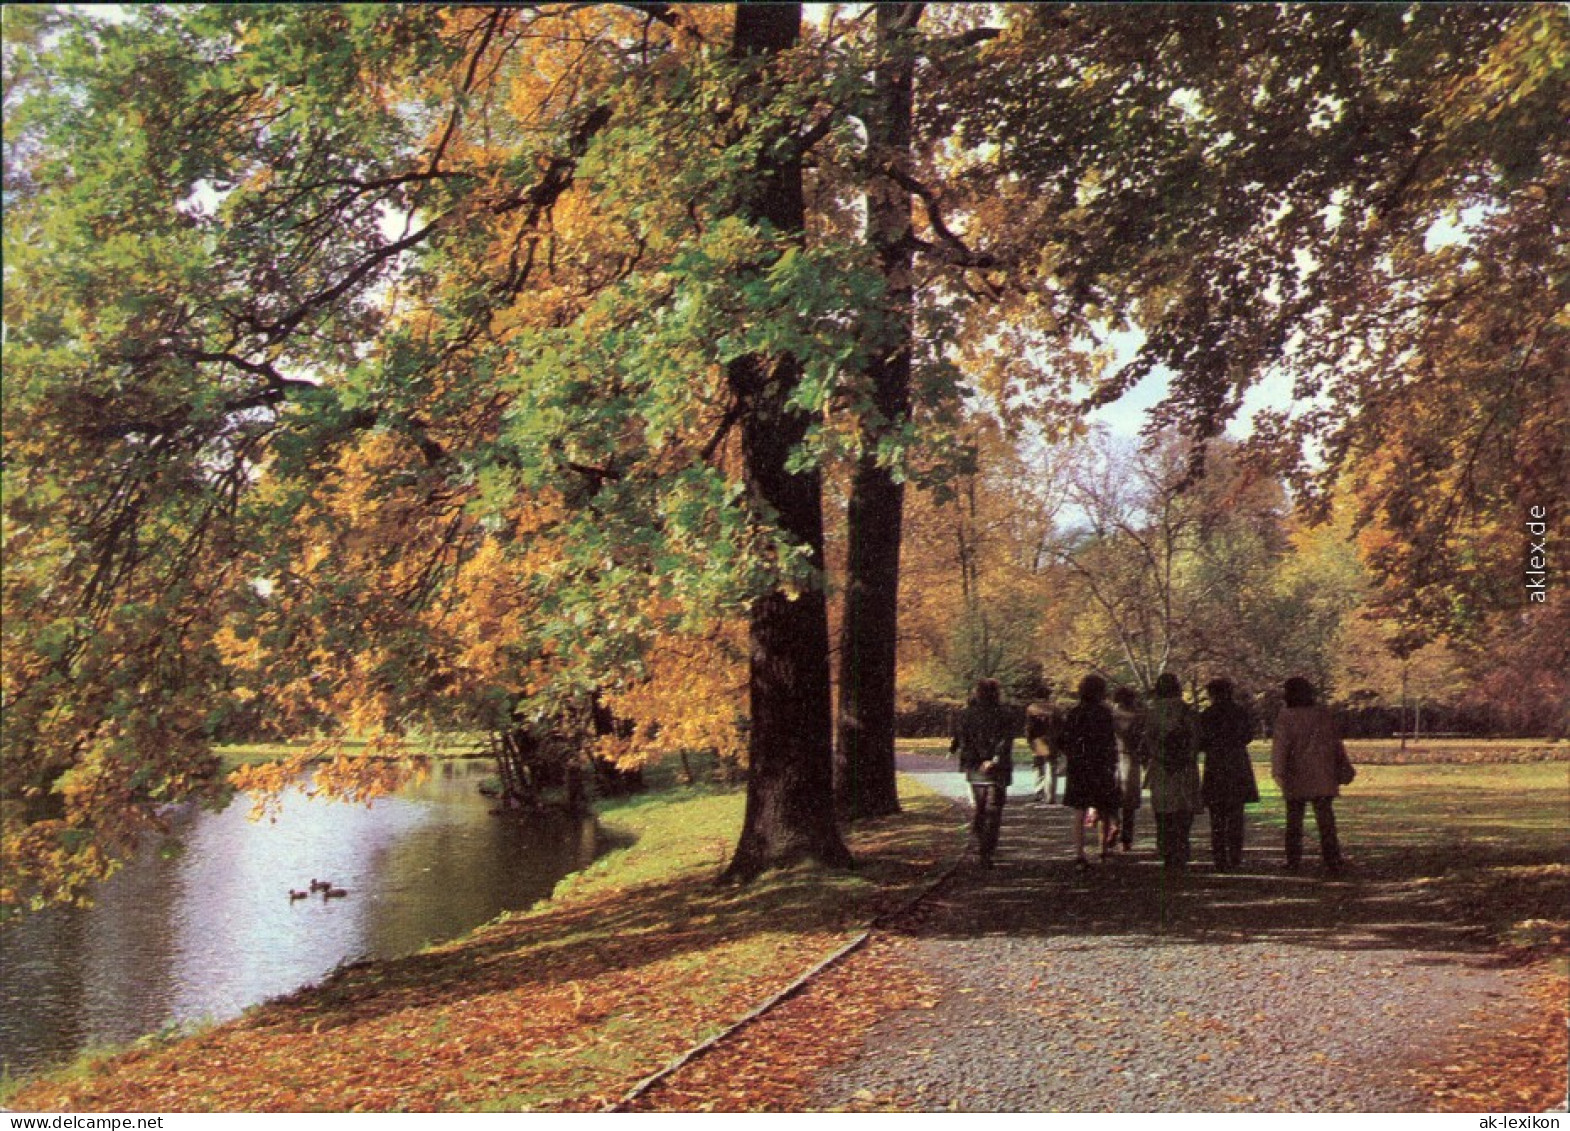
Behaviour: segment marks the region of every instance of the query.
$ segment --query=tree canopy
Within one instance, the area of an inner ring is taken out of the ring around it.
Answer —
[[[366,734],[383,758],[340,760],[318,780],[349,797],[388,785],[401,738],[422,728],[488,731],[545,726],[592,701],[625,713],[635,729],[748,752],[756,784],[739,874],[804,855],[843,863],[832,821],[819,823],[832,735],[821,476],[846,476],[864,507],[851,584],[897,552],[904,482],[941,486],[971,463],[960,435],[966,413],[1069,432],[1084,399],[1101,404],[1163,366],[1173,389],[1155,420],[1210,441],[1261,380],[1292,384],[1291,404],[1256,416],[1252,454],[1290,475],[1300,498],[1342,482],[1357,500],[1382,598],[1422,633],[1491,631],[1521,608],[1511,538],[1518,507],[1541,501],[1561,527],[1566,481],[1570,18],[1552,6],[877,6],[802,19],[797,6],[146,6],[106,15],[70,8],[6,9],[4,828],[7,902],[79,896],[176,800],[223,796],[211,746],[239,716],[266,716],[281,733]],[[1144,336],[1131,364],[1101,376],[1106,336],[1120,327]],[[867,682],[868,712],[893,695],[892,678]],[[750,706],[734,674],[745,631]],[[874,578],[888,618],[899,576]],[[278,786],[290,768],[239,783]]]

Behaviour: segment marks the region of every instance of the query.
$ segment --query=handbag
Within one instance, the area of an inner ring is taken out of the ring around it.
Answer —
[[[1336,782],[1342,786],[1349,785],[1355,780],[1357,772],[1346,751],[1344,744],[1338,744],[1336,755]]]

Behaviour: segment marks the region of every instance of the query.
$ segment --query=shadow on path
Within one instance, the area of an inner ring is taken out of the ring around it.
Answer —
[[[1257,819],[1261,806],[1250,807],[1249,840],[1242,870],[1218,874],[1209,863],[1209,825],[1204,813],[1196,818],[1192,840],[1194,862],[1186,872],[1167,871],[1156,858],[1153,815],[1147,805],[1138,812],[1134,851],[1096,860],[1085,870],[1073,865],[1071,843],[1073,811],[1033,801],[1028,789],[1029,766],[1017,775],[1004,816],[997,867],[983,870],[972,855],[937,893],[887,929],[912,936],[960,938],[990,935],[1097,937],[1110,946],[1146,946],[1165,941],[1228,943],[1277,941],[1332,951],[1382,949],[1456,952],[1498,962],[1490,934],[1480,926],[1457,921],[1454,910],[1424,884],[1458,865],[1455,845],[1418,846],[1395,843],[1348,843],[1354,865],[1343,879],[1325,877],[1318,865],[1316,831],[1310,816],[1305,839],[1305,865],[1299,873],[1287,873],[1280,828]],[[1532,837],[1516,841],[1471,841],[1466,846],[1466,867],[1533,866],[1556,861],[1555,849]],[[967,792],[951,761],[921,756],[902,756],[902,769],[956,799]],[[1095,843],[1094,830],[1087,830],[1087,846]]]
[[[921,1006],[888,1014],[870,1028],[857,1055],[818,1076],[810,1105],[828,1109],[947,1111],[1426,1111],[1436,1106],[1423,1074],[1434,1063],[1450,1063],[1481,1033],[1508,1028],[1524,1000],[1524,970],[1510,969],[1483,924],[1492,920],[1456,897],[1467,888],[1450,882],[1488,866],[1555,865],[1563,837],[1508,836],[1510,813],[1491,810],[1467,830],[1423,828],[1428,807],[1388,819],[1394,795],[1371,790],[1349,799],[1341,827],[1354,866],[1346,879],[1324,878],[1315,864],[1287,874],[1278,818],[1268,801],[1252,812],[1243,870],[1218,875],[1209,864],[1209,822],[1195,821],[1193,867],[1170,873],[1155,859],[1152,812],[1140,810],[1135,850],[1078,870],[1072,859],[1070,809],[1031,803],[1028,763],[1010,795],[996,867],[984,869],[971,854],[936,892],[885,927],[891,952],[925,988]],[[951,761],[907,756],[901,767],[949,797],[969,796]],[[1532,891],[1547,900],[1564,878],[1553,873]]]

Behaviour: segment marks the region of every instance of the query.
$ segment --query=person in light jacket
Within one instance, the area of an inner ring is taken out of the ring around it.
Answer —
[[[1001,701],[1000,685],[995,679],[982,679],[976,685],[970,700],[958,718],[951,745],[970,786],[975,807],[972,829],[983,866],[992,866],[1000,831],[1002,813],[1012,776],[1013,719]]]
[[[1117,780],[1121,795],[1119,838],[1124,852],[1131,851],[1133,844],[1137,812],[1141,806],[1143,738],[1145,715],[1137,693],[1130,687],[1119,687],[1113,694],[1113,718],[1118,747]]]
[[[1275,720],[1272,743],[1272,775],[1287,805],[1286,842],[1287,869],[1296,871],[1301,864],[1305,811],[1311,803],[1314,809],[1324,867],[1329,874],[1339,874],[1344,868],[1333,806],[1334,798],[1338,796],[1337,764],[1345,749],[1339,725],[1329,710],[1315,702],[1315,688],[1304,678],[1294,677],[1284,682],[1285,705]]]
[[[1053,703],[1053,688],[1050,681],[1043,681],[1038,688],[1035,699],[1028,705],[1026,713],[1025,737],[1031,750],[1035,777],[1035,800],[1047,804],[1057,804],[1058,781],[1063,769],[1062,738],[1062,715]]]
[[[1154,697],[1147,714],[1145,728],[1146,782],[1157,827],[1158,851],[1166,868],[1176,870],[1186,869],[1191,859],[1191,834],[1194,816],[1204,806],[1196,753],[1196,724],[1193,710],[1182,700],[1181,685],[1173,673],[1162,673],[1154,684]]]

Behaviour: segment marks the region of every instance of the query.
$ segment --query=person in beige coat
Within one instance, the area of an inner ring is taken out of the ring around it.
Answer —
[[[1191,860],[1191,833],[1195,814],[1204,807],[1196,748],[1196,714],[1183,700],[1181,685],[1175,673],[1162,673],[1154,683],[1154,696],[1146,716],[1143,739],[1147,766],[1145,779],[1156,824],[1158,852],[1166,869],[1186,870]]]
[[[1287,868],[1295,871],[1300,867],[1306,807],[1313,805],[1325,871],[1335,875],[1344,869],[1332,801],[1338,796],[1337,764],[1344,747],[1340,728],[1330,710],[1316,703],[1314,687],[1304,678],[1293,677],[1284,684],[1285,705],[1275,721],[1272,744],[1272,775],[1287,805],[1286,836]]]

